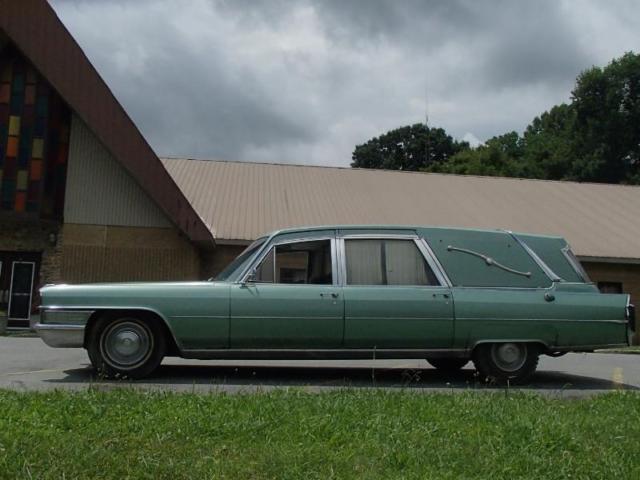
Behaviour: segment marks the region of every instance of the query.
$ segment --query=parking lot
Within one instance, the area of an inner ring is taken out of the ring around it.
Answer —
[[[204,361],[166,358],[159,370],[150,378],[138,381],[107,381],[96,378],[83,349],[51,349],[38,338],[24,337],[0,337],[0,387],[21,390],[32,390],[104,388],[131,386],[136,388],[202,392],[221,391],[230,393],[249,392],[285,387],[296,387],[314,391],[336,388],[409,388],[420,392],[449,391],[457,392],[472,389],[494,389],[478,382],[471,363],[460,372],[452,376],[443,375],[421,360],[335,361]],[[538,370],[528,386],[517,388],[547,395],[575,397],[621,389],[632,390],[640,389],[640,355],[593,353],[589,354],[568,354],[559,358],[541,357]]]

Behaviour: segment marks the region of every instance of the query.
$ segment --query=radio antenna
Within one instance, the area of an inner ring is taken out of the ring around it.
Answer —
[[[425,147],[425,166],[429,166],[430,162],[430,139],[429,114],[428,91],[428,86],[425,78],[425,132],[426,136]]]

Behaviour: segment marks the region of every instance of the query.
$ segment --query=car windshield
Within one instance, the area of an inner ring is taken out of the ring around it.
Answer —
[[[210,279],[214,281],[226,281],[235,279],[235,277],[243,271],[247,264],[268,238],[264,237],[257,240],[248,247],[224,269],[216,276]]]

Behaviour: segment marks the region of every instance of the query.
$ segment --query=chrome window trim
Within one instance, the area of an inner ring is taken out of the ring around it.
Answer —
[[[573,269],[583,281],[583,283],[592,283],[587,273],[571,249],[570,245],[566,245],[565,247],[561,248],[561,251],[566,260],[567,260]],[[568,253],[571,252],[571,255]]]
[[[287,239],[271,243],[271,237],[267,240],[257,255],[243,274],[235,284],[247,285],[246,280],[253,269],[258,267],[270,252],[274,248],[280,245],[328,240],[330,241],[330,247],[332,259],[332,284],[305,284],[275,283],[275,258],[274,261],[274,282],[255,282],[256,285],[309,286],[317,286],[334,287],[339,286],[338,279],[336,252],[337,252],[336,241],[335,235],[323,235],[316,237],[308,237],[293,239]]]
[[[416,240],[416,243],[421,251],[427,262],[438,279],[442,287],[452,288],[452,284],[440,262],[424,237]]]
[[[455,286],[456,289],[474,289],[497,290],[519,290],[530,291],[535,290],[543,292],[548,292],[554,290],[554,285],[552,284],[546,287],[521,287],[499,286],[481,286],[459,285]]]
[[[243,283],[246,277],[253,267],[255,263],[256,258],[262,258],[265,251],[270,244],[271,240],[275,237],[276,233],[272,233],[271,235],[267,236],[263,243],[254,255],[253,260],[250,261],[239,276],[237,280],[232,283]]]
[[[419,239],[418,235],[414,233],[400,234],[368,233],[359,233],[355,234],[351,233],[336,234],[336,238],[353,239]]]
[[[260,252],[261,252],[263,247],[267,244],[271,237],[272,236],[263,236],[258,238],[246,246],[246,248],[242,250],[239,254],[234,257],[230,263],[234,261],[239,257],[249,250],[258,242],[262,241],[259,247],[254,254],[254,256]],[[210,282],[216,282],[215,278],[216,278],[218,274],[208,278],[207,281]],[[228,282],[229,280],[225,278],[224,282]],[[225,266],[221,272],[228,267]],[[242,272],[243,274],[246,270],[245,268]],[[236,269],[231,273],[235,273]]]
[[[336,264],[337,282],[337,286],[342,287],[346,284],[346,271],[345,267],[346,263],[345,259],[344,240],[336,236],[335,242],[336,254]]]
[[[34,281],[35,275],[36,263],[29,261],[23,261],[17,260],[12,262],[12,267],[10,284],[9,299],[7,307],[7,320],[14,320],[31,321],[31,305],[33,298]],[[10,316],[11,311],[11,307],[13,299],[13,284],[15,269],[15,264],[30,264],[32,267],[31,274],[31,278],[30,285],[31,283],[28,306],[27,318],[16,318]]]
[[[502,230],[509,234],[525,251],[533,260],[548,278],[553,282],[560,282],[564,280],[559,276],[537,255],[534,250],[530,248],[526,242],[520,238],[514,233],[508,230]]]
[[[376,233],[366,234],[347,234],[336,235],[339,245],[339,249],[341,256],[340,268],[342,273],[341,278],[341,286],[346,287],[366,287],[407,288],[450,288],[451,284],[432,251],[424,239],[415,234],[380,234]],[[375,240],[377,239],[409,240],[413,241],[423,258],[431,269],[440,285],[349,285],[347,282],[346,255],[345,240]]]

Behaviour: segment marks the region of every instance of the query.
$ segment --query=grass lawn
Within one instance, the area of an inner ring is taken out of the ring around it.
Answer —
[[[614,393],[581,400],[553,399],[519,393],[491,394],[476,392],[431,395],[377,390],[349,390],[310,394],[295,390],[245,395],[148,393],[119,389],[112,391],[26,393],[0,391],[0,477],[5,478],[306,478],[551,478],[640,478],[640,395],[627,392]]]

